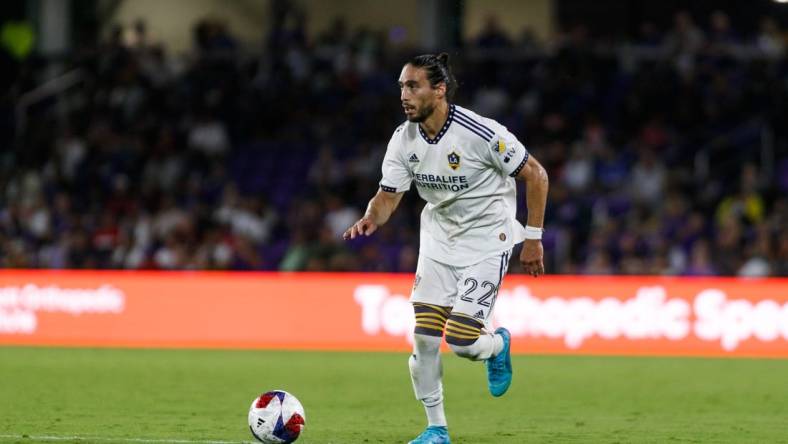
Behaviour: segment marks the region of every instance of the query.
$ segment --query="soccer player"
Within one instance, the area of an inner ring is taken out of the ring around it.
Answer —
[[[390,218],[405,193],[414,182],[419,194],[427,203],[421,215],[420,252],[411,299],[416,319],[413,353],[408,360],[415,395],[425,407],[429,427],[410,444],[442,444],[450,442],[444,410],[440,345],[445,330],[446,341],[456,354],[474,361],[486,361],[489,390],[493,396],[502,396],[511,384],[510,334],[504,327],[490,332],[491,315],[514,245],[524,241],[520,261],[526,272],[536,277],[544,273],[541,238],[548,186],[548,177],[543,167],[504,126],[450,102],[456,86],[446,54],[417,56],[404,65],[399,78],[401,101],[407,121],[394,130],[383,161],[381,186],[369,203],[364,216],[343,233],[345,239],[371,235]],[[516,178],[526,182],[528,224],[524,228],[516,219]]]

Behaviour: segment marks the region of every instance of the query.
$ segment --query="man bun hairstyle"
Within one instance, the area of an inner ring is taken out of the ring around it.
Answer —
[[[444,52],[439,54],[425,54],[414,57],[407,63],[417,68],[423,68],[426,72],[428,80],[433,88],[437,87],[441,83],[445,83],[446,87],[446,97],[448,101],[451,101],[457,88],[457,82],[451,70],[449,63],[449,55]]]

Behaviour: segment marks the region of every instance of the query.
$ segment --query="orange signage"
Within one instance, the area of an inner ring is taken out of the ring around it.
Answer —
[[[414,320],[408,299],[413,275],[377,274],[203,272],[53,271],[5,270],[0,271],[0,344],[86,346],[251,348],[361,350],[409,350]],[[495,302],[493,324],[508,327],[513,335],[513,352],[528,353],[748,356],[788,358],[788,279],[747,280],[732,278],[597,277],[553,276],[535,278],[513,275],[506,278]]]

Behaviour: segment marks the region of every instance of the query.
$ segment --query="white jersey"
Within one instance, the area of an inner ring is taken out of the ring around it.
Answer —
[[[417,123],[405,122],[396,129],[388,145],[382,167],[381,190],[388,192],[406,192],[414,181],[420,196],[427,202],[421,214],[420,253],[432,259],[452,266],[468,266],[513,247],[524,240],[525,230],[516,219],[516,187],[514,178],[524,166],[529,156],[524,146],[502,125],[459,106],[450,105],[447,121],[434,139],[430,140]]]

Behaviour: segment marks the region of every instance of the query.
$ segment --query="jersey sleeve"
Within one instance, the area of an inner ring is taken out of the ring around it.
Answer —
[[[413,177],[407,163],[402,156],[402,146],[399,135],[402,129],[398,128],[389,142],[382,165],[382,178],[380,182],[380,187],[383,191],[397,193],[406,191],[410,188]]]
[[[498,124],[496,127],[496,132],[490,144],[490,148],[487,152],[490,154],[493,166],[508,176],[515,177],[525,165],[529,157],[529,153],[523,144],[503,126]]]

